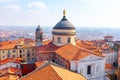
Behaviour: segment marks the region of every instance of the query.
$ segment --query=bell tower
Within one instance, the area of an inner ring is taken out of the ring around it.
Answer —
[[[36,27],[35,38],[36,42],[36,46],[40,46],[43,45],[43,32],[41,28],[40,29],[40,25],[38,25],[37,29]]]

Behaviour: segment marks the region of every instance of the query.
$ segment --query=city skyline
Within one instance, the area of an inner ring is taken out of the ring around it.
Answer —
[[[119,20],[120,22],[120,9],[119,11],[120,5],[119,6],[120,1],[118,0],[81,0],[71,0],[67,1],[59,0],[60,1],[52,0],[51,1],[45,0],[23,0],[25,1],[17,0],[0,0],[0,21],[0,25],[7,25],[24,26],[31,26],[35,25],[48,26],[53,26],[57,23],[56,22],[60,21],[63,15],[62,13],[63,9],[66,9],[67,14],[66,15],[69,21],[73,23],[74,26],[81,26],[104,27],[117,27],[117,29],[120,25]]]

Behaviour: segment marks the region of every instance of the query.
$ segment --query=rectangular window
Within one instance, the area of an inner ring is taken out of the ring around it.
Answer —
[[[34,60],[34,57],[31,59]]]
[[[13,50],[13,53],[17,52],[15,51],[17,50]]]
[[[23,53],[23,58],[25,56]]]
[[[25,52],[24,48],[23,51],[24,52]]]
[[[28,49],[28,53],[30,50],[31,49]]]
[[[34,49],[31,50],[34,51]]]
[[[10,54],[11,56],[10,51],[10,50],[8,50],[8,58],[10,58]]]
[[[3,54],[2,58],[4,59],[5,57]]]
[[[67,41],[69,44],[71,41],[69,37]]]
[[[22,55],[20,53],[20,58],[22,58]]]
[[[34,53],[32,53],[32,56],[34,56]]]
[[[19,50],[19,53],[22,53],[22,50]]]
[[[61,43],[61,39],[62,38],[58,37],[58,43]]]
[[[91,66],[87,66],[87,73],[88,75],[91,74]]]
[[[53,38],[53,43],[54,41],[54,36]]]
[[[1,52],[4,53],[4,50]]]
[[[27,58],[28,62],[30,59],[31,58]]]
[[[76,37],[74,37],[74,41],[76,41]]]
[[[15,55],[11,56],[14,58],[15,58]]]
[[[30,53],[29,54],[28,52],[27,57],[30,57]]]

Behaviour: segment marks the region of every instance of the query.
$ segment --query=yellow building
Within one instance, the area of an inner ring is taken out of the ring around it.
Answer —
[[[9,58],[22,58],[25,60],[23,61],[30,62],[34,62],[35,60],[35,44],[33,40],[25,38],[21,38],[23,39],[14,40],[12,41],[0,42],[0,60],[3,60]]]

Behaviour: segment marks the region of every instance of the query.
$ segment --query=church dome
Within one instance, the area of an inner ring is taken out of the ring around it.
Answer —
[[[72,24],[72,23],[67,20],[65,16],[64,15],[62,20],[61,18],[61,22],[60,20],[53,28],[54,29],[75,29],[75,28]]]
[[[41,26],[39,24],[37,28],[36,27],[36,32],[41,31],[43,30],[39,27]]]
[[[64,30],[62,29],[67,30],[75,30],[75,28],[72,23],[67,20],[65,14],[65,10],[63,13],[63,19],[62,17],[61,21],[60,21],[52,28],[55,29],[61,29]]]
[[[66,13],[64,9],[63,14],[63,19],[62,17],[61,21],[58,22],[53,28],[52,34],[55,35],[76,35],[76,30],[74,26],[73,27],[72,23],[67,20],[65,14]]]
[[[75,44],[76,36],[76,30],[74,26],[67,20],[65,14],[65,9],[63,12],[63,19],[62,17],[61,21],[58,22],[53,28],[52,32],[53,38],[52,36],[53,44],[54,44],[58,46],[66,45],[67,44],[71,44],[75,45],[76,43]]]

